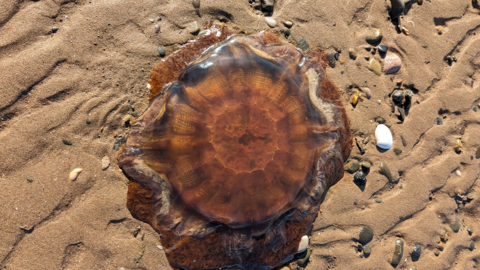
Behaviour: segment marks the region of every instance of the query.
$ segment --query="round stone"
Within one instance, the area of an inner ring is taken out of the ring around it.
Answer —
[[[367,227],[362,227],[360,231],[359,237],[358,241],[364,245],[370,242],[373,238],[373,231],[371,228]]]

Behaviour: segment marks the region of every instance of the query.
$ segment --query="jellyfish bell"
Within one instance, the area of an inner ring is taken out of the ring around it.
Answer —
[[[352,140],[348,122],[339,91],[326,75],[326,57],[319,51],[313,51],[308,54],[282,42],[274,35],[266,31],[254,36],[236,35],[225,26],[213,26],[196,40],[185,45],[177,52],[167,57],[155,66],[148,83],[151,94],[150,106],[133,123],[125,145],[119,154],[119,165],[130,180],[126,204],[133,216],[150,224],[160,235],[161,244],[172,267],[195,269],[235,266],[245,269],[267,269],[292,259],[294,254],[305,247],[305,237],[309,232],[317,215],[323,194],[343,176],[343,162],[349,153]]]

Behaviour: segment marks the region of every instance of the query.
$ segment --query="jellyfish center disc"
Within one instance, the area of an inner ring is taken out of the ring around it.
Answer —
[[[221,114],[217,115],[215,123],[212,128],[213,139],[212,143],[215,149],[217,159],[227,168],[231,169],[238,173],[243,172],[251,172],[257,170],[263,170],[268,163],[273,159],[274,154],[277,149],[277,137],[276,122],[267,111],[262,109],[255,104],[249,105],[240,104],[228,107]]]

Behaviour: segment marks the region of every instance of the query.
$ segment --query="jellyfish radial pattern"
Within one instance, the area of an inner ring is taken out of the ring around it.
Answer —
[[[283,44],[272,34],[264,32],[255,36],[232,35],[226,27],[213,27],[196,41],[186,45],[175,58],[193,62],[181,70],[180,61],[166,59],[154,68],[149,82],[152,86],[153,97],[148,108],[132,125],[126,144],[119,155],[119,164],[129,179],[128,206],[134,216],[147,222],[159,233],[168,259],[172,266],[188,269],[202,269],[235,265],[247,269],[266,269],[291,259],[297,250],[301,237],[310,231],[324,192],[343,176],[343,161],[350,151],[351,137],[345,112],[338,90],[326,77],[324,55],[318,51],[307,54],[297,49]],[[163,72],[173,74],[171,81],[161,77]],[[177,67],[178,78],[165,66]]]

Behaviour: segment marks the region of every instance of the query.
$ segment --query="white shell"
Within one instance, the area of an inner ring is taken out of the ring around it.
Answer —
[[[69,180],[71,181],[75,181],[77,178],[79,174],[79,173],[83,171],[83,169],[79,168],[77,168],[75,169],[69,173]]]
[[[150,90],[151,88],[151,86],[148,82],[147,84],[147,89]]]
[[[379,124],[376,129],[375,133],[376,145],[381,148],[387,150],[391,148],[393,144],[393,138],[391,133],[388,127],[382,124]]]
[[[297,253],[300,253],[306,250],[308,246],[309,242],[309,237],[306,235],[304,235],[301,240],[299,244]]]
[[[274,27],[276,26],[276,22],[274,18],[270,17],[265,17],[265,20],[268,25],[273,28]]]

